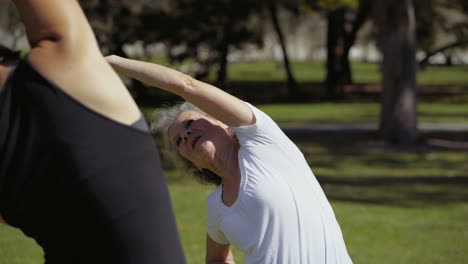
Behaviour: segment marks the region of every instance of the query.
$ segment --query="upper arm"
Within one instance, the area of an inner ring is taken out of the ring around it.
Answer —
[[[91,28],[79,4],[76,0],[12,0],[16,7],[26,28],[26,33],[33,52],[50,52],[59,56],[76,55],[75,57],[83,56],[83,52],[91,50],[95,51],[99,50]]]
[[[206,83],[199,81],[188,76],[186,76],[184,82],[184,87],[181,96],[186,100],[190,102],[217,119],[230,126],[247,126],[255,123],[255,116],[246,103],[234,96],[218,88]]]
[[[208,264],[221,263],[235,263],[234,260],[232,252],[230,246],[230,244],[220,244],[211,239],[209,235],[207,235],[206,242],[206,263]]]

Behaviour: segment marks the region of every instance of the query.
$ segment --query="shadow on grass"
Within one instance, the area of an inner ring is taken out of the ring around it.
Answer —
[[[407,207],[426,207],[468,202],[468,153],[467,149],[449,145],[430,145],[424,139],[422,143],[407,147],[389,146],[382,141],[375,132],[366,132],[352,131],[348,133],[297,133],[290,136],[303,152],[308,162],[313,169],[329,200],[357,203]],[[457,137],[467,140],[466,132],[444,134],[440,132],[436,134],[442,138],[450,138]]]
[[[299,82],[298,93],[294,95],[290,94],[284,80],[247,80],[245,81],[229,81],[221,88],[243,100],[247,101],[255,105],[262,104],[289,103],[310,103],[322,101],[325,94],[326,85],[322,82],[304,81]],[[179,97],[161,90],[146,86],[138,82],[130,82],[126,84],[130,89],[139,106],[157,106],[163,103],[167,103],[172,104],[177,101],[181,101]],[[418,89],[422,90],[419,95],[418,99],[424,101],[445,100],[449,102],[467,103],[468,99],[467,95],[468,87],[459,88],[452,85],[440,85],[428,87],[425,93],[426,85],[420,85]],[[350,85],[346,88],[342,97],[336,100],[342,102],[352,102],[356,101],[361,102],[367,101],[378,102],[380,97],[380,89],[378,84],[371,84],[362,83]],[[369,90],[361,87],[374,87]]]
[[[429,207],[468,202],[468,149],[463,149],[446,144],[435,146],[424,141],[414,146],[406,147],[390,146],[384,143],[376,131],[350,131],[344,132],[340,131],[328,131],[317,133],[307,133],[299,132],[287,134],[298,146],[313,169],[329,200],[356,203],[406,207]],[[167,182],[184,184],[188,182],[189,175],[185,171],[175,170],[180,166],[175,159],[160,149],[165,170],[170,171]],[[447,133],[437,132],[424,135],[425,137],[434,136],[441,138],[468,140],[467,132]]]
[[[348,176],[343,178],[327,177],[317,177],[323,188],[329,200],[392,206],[411,207],[422,207],[440,205],[444,205],[452,203],[468,202],[468,177],[417,177],[399,178],[392,177],[380,178],[365,178]]]

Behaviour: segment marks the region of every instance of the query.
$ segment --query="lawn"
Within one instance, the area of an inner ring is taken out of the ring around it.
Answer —
[[[304,124],[327,123],[378,123],[380,116],[380,105],[377,103],[317,103],[315,104],[291,104],[269,105],[264,105],[258,106],[264,111],[270,115],[274,120],[281,124]],[[419,122],[434,123],[468,123],[468,106],[464,104],[434,103],[418,103]]]
[[[279,64],[273,61],[256,61],[252,62],[240,62],[228,64],[228,79],[232,81],[280,81],[286,79],[286,74]],[[417,80],[419,85],[433,85],[468,86],[468,65],[455,65],[450,67],[429,66],[417,72]],[[291,63],[294,76],[298,82],[321,82],[325,80],[326,75],[325,62],[317,61],[296,61]],[[379,83],[381,78],[380,69],[380,65],[376,63],[367,63],[352,61],[351,66],[354,82],[359,84],[366,83]],[[163,58],[155,58],[150,61],[161,64],[168,65],[167,61]],[[184,65],[193,63],[188,60]],[[214,73],[210,78],[214,78]]]
[[[349,252],[355,263],[389,263],[409,264],[418,263],[465,263],[468,259],[468,236],[466,220],[468,216],[468,194],[465,190],[468,186],[468,153],[452,151],[408,151],[390,150],[380,145],[375,146],[371,144],[360,148],[355,146],[366,143],[358,142],[340,147],[300,141],[299,145],[322,185],[331,202],[342,228]],[[191,263],[201,263],[203,259],[203,244],[204,228],[203,224],[205,208],[203,199],[210,191],[210,187],[189,184],[177,177],[170,185],[186,253]],[[239,264],[242,254],[237,252],[236,256]]]
[[[298,144],[330,200],[342,228],[347,246],[354,263],[404,264],[423,263],[468,263],[468,257],[468,175],[468,153],[464,151],[420,146],[409,149],[402,149],[386,146],[377,139],[347,138],[340,135],[323,139],[319,136],[303,136],[291,138]],[[176,172],[163,152],[164,165],[184,249],[189,263],[194,264],[203,263],[205,243],[205,198],[213,187],[200,185],[181,172]],[[362,103],[326,103],[258,105],[280,124],[353,123],[377,123],[379,119],[379,104],[370,102]],[[0,224],[0,264],[17,264],[42,263],[42,251],[33,240],[26,238],[20,231]],[[447,103],[439,101],[430,103],[424,102],[418,104],[419,121],[434,123],[468,123],[468,108],[466,104]],[[278,81],[284,80],[284,75],[278,73],[273,62],[246,63],[229,65],[229,77],[233,80],[255,81],[259,80]],[[418,82],[429,85],[449,85],[466,89],[468,78],[466,65],[449,68],[430,67],[418,75]],[[293,65],[298,81],[321,82],[325,75],[322,62],[298,62]],[[353,63],[355,82],[360,83],[377,83],[379,78],[378,64]],[[142,109],[147,117],[151,116],[152,108],[147,107]],[[242,263],[242,254],[235,250],[237,263]]]
[[[274,104],[258,105],[259,108],[264,111],[280,124],[287,125],[296,125],[328,123],[343,123],[347,124],[354,123],[364,123],[377,124],[380,117],[380,104],[367,102],[362,103],[323,103],[301,104]],[[468,123],[468,104],[441,103],[435,102],[433,103],[418,103],[418,121],[422,123]],[[152,107],[145,107],[141,109],[150,121],[154,109]]]
[[[386,146],[377,140],[349,140],[341,138],[339,142],[328,142],[293,138],[298,144],[323,187],[331,202],[342,228],[349,252],[355,263],[397,263],[401,264],[426,263],[466,263],[468,259],[468,234],[466,220],[468,216],[468,162],[468,153],[454,150],[443,150],[419,148],[403,150]],[[206,209],[205,198],[213,188],[198,184],[185,174],[167,169],[166,173],[184,249],[189,263],[197,264],[203,262],[205,233],[204,222]],[[40,263],[40,249],[31,241],[16,230],[4,226],[0,228],[0,264]],[[242,263],[242,254],[236,251],[237,263]]]

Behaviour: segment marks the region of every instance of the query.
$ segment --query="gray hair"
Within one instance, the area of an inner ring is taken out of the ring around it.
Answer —
[[[154,134],[158,134],[162,135],[165,147],[170,153],[175,153],[174,157],[175,156],[181,160],[184,165],[185,169],[189,171],[194,177],[202,183],[213,184],[217,186],[221,184],[221,177],[211,171],[207,169],[198,170],[194,164],[189,160],[181,156],[177,149],[173,145],[169,143],[168,130],[171,125],[182,112],[187,111],[194,111],[209,117],[209,115],[194,105],[188,102],[184,102],[173,106],[163,106],[155,110],[152,117],[151,124],[151,129]]]

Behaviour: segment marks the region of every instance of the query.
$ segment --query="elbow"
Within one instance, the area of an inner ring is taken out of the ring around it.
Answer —
[[[43,32],[42,34],[38,34],[34,35],[35,34],[29,34],[29,40],[31,47],[35,47],[44,46],[44,43],[60,43],[62,42],[64,38],[63,34],[61,34],[58,32],[51,31],[49,32]]]
[[[184,94],[191,94],[195,93],[196,89],[196,79],[188,75],[184,74],[182,74],[182,78],[181,89],[182,90]]]

